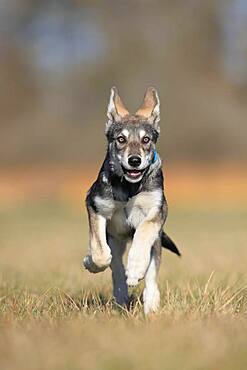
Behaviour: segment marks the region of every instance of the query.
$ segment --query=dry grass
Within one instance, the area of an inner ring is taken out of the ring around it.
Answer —
[[[26,203],[21,205],[1,208],[0,216],[0,370],[15,369],[74,369],[119,369],[165,369],[198,370],[247,369],[247,320],[246,235],[247,207],[235,208],[200,208],[192,205],[188,208],[171,207],[167,229],[180,245],[183,255],[181,260],[165,251],[159,280],[162,294],[162,306],[158,315],[144,319],[141,302],[142,285],[132,291],[132,305],[129,312],[114,305],[111,294],[110,270],[94,276],[81,269],[81,260],[86,251],[87,235],[86,221],[80,210],[60,201],[51,200]]]

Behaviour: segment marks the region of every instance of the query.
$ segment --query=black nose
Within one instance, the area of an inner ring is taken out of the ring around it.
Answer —
[[[141,158],[138,156],[131,156],[128,158],[128,162],[130,166],[134,167],[138,167],[141,163]]]

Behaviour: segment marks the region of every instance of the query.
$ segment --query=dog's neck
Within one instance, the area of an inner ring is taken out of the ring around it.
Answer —
[[[137,183],[132,183],[128,182],[125,178],[113,177],[111,180],[112,190],[113,196],[115,200],[126,201],[127,201],[131,198],[139,193],[142,189],[142,183],[141,181]]]

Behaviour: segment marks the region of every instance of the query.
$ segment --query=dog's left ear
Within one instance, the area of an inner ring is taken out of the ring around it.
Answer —
[[[154,125],[155,129],[159,132],[160,130],[159,126],[160,116],[160,103],[157,91],[154,87],[149,87],[146,91],[141,107],[137,110],[136,115],[144,118],[148,120],[150,124]]]
[[[107,113],[108,121],[106,125],[106,133],[113,122],[120,122],[122,118],[130,114],[129,113],[128,111],[125,107],[120,97],[116,88],[117,87],[112,87],[111,90],[110,98],[108,106]]]

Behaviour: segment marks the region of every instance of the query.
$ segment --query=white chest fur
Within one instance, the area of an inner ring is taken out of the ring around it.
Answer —
[[[162,190],[156,190],[149,192],[142,192],[133,197],[127,202],[118,202],[111,199],[104,199],[98,196],[95,197],[95,202],[98,209],[101,215],[107,219],[107,228],[111,235],[121,236],[126,236],[131,233],[131,229],[136,229],[140,223],[152,213],[153,214],[158,211],[162,201]]]

